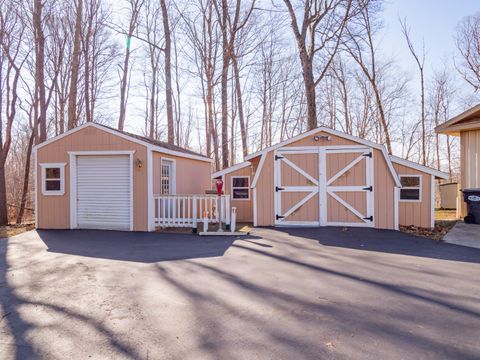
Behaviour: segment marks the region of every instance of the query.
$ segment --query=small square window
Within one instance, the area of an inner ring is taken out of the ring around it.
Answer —
[[[243,176],[241,177],[232,177],[231,187],[232,197],[233,200],[249,200],[250,198],[250,178],[247,176]]]
[[[402,187],[400,190],[400,201],[421,201],[421,175],[400,175],[400,180]]]
[[[42,168],[42,194],[47,196],[50,195],[64,195],[64,184],[65,178],[64,172],[65,164],[50,163],[48,164],[39,164]]]

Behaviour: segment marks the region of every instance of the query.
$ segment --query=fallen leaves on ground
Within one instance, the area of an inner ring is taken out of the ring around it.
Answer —
[[[419,227],[415,226],[400,226],[400,230],[407,233],[432,239],[437,241],[441,241],[448,231],[455,225],[456,221],[436,221],[434,229],[424,228]]]

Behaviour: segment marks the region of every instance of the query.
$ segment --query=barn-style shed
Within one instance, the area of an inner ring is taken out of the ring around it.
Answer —
[[[398,229],[398,225],[413,225],[423,227],[434,227],[435,189],[435,178],[446,179],[447,174],[388,154],[384,146],[325,127],[320,127],[249,155],[245,162],[212,174],[212,178],[220,178],[224,180],[226,193],[230,195],[231,206],[237,207],[237,220],[242,221],[252,221],[255,226],[351,226],[372,227],[386,229]]]

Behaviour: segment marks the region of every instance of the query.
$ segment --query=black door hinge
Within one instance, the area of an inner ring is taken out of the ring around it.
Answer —
[[[276,214],[275,218],[276,216],[276,220],[282,219],[285,217],[277,214]]]
[[[365,157],[367,157],[372,158],[372,154],[373,156],[372,152],[370,152],[362,155]]]
[[[277,155],[275,155],[275,160],[283,159],[284,157]]]
[[[373,216],[368,216],[370,217],[365,217],[362,219],[366,220],[369,220],[373,222]]]
[[[280,191],[285,190],[284,188],[276,186],[275,189],[276,192]]]
[[[373,186],[371,186],[363,188],[363,190],[367,190],[371,192],[373,191]]]

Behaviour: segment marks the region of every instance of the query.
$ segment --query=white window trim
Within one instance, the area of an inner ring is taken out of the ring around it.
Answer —
[[[232,176],[231,179],[231,185],[230,183],[231,189],[231,200],[234,201],[249,201],[251,196],[250,191],[251,191],[250,186],[251,182],[250,181],[250,176]],[[246,187],[235,187],[235,189],[247,189],[248,191],[248,198],[238,198],[238,199],[233,197],[233,193],[234,188],[233,184],[233,180],[240,178],[247,178],[248,180],[248,186]]]
[[[399,202],[410,202],[417,203],[422,202],[422,193],[423,188],[422,175],[414,174],[399,174],[400,183],[402,177],[418,177],[419,179],[419,186],[417,187],[401,187],[399,193]],[[403,189],[418,189],[419,191],[419,198],[418,200],[408,199],[401,199],[401,190]]]
[[[164,161],[170,162],[172,165],[172,174],[170,174],[172,178],[170,179],[171,183],[170,185],[171,187],[171,194],[169,195],[176,195],[176,159],[161,156],[160,167],[160,193],[162,189],[161,183],[162,171],[162,166]]]
[[[65,169],[66,163],[41,163],[40,165],[42,169],[41,175],[42,179],[42,196],[63,196],[65,193]],[[60,168],[60,190],[46,190],[46,168]]]

